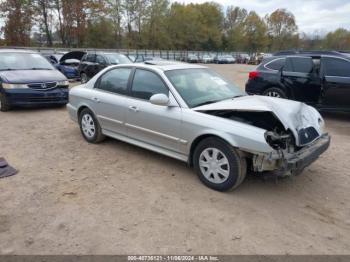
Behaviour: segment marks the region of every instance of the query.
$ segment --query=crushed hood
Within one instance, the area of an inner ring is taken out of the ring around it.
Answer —
[[[222,101],[194,108],[195,111],[214,111],[219,110],[228,111],[226,110],[234,111],[257,112],[271,112],[278,118],[286,130],[290,129],[293,133],[297,141],[299,141],[299,137],[298,133],[303,129],[310,127],[314,127],[321,136],[322,132],[319,122],[323,122],[322,118],[316,109],[303,103],[290,100],[283,99],[264,96],[259,96],[255,95],[253,96],[244,96]]]
[[[76,59],[80,61],[85,54],[87,52],[79,51],[71,51],[73,52],[69,52],[65,54],[61,57],[60,62],[64,62],[65,60],[72,59]]]

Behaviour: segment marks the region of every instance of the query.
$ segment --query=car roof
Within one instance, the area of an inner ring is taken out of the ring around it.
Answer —
[[[154,69],[162,71],[178,70],[185,69],[203,69],[208,67],[204,67],[206,66],[192,64],[179,62],[175,61],[161,60],[149,60],[151,61],[147,61],[139,63],[129,64],[124,64],[120,66],[135,66],[139,68],[145,68]]]
[[[338,51],[317,50],[300,51],[288,50],[286,51],[281,51],[273,54],[274,57],[278,57],[295,56],[306,56],[313,57],[330,56],[343,57],[347,57],[347,59],[350,55],[348,52]]]
[[[31,50],[20,49],[16,49],[4,48],[5,49],[0,48],[0,53],[38,53],[38,52]]]

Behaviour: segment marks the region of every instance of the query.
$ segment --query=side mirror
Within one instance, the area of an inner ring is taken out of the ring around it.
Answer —
[[[150,98],[150,102],[155,105],[164,106],[168,106],[169,102],[169,97],[167,95],[163,94],[156,94],[154,95]]]

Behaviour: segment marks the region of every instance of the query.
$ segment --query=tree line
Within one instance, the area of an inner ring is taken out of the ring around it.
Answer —
[[[278,9],[262,18],[255,11],[251,11],[235,6],[230,6],[225,9],[220,4],[213,2],[208,2],[200,4],[186,4],[175,2],[171,3],[167,0],[18,0],[3,0],[0,4],[0,15],[4,22],[1,32],[1,45],[16,46],[29,46],[68,47],[112,48],[180,50],[235,51],[261,52],[291,49],[330,49],[343,50],[350,49],[350,31],[340,28],[322,37],[317,34],[310,36],[299,32],[294,15],[286,9]]]

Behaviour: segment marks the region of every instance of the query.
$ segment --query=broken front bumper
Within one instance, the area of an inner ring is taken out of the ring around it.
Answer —
[[[273,171],[281,175],[285,174],[289,172],[292,174],[298,174],[306,167],[313,163],[321,154],[327,150],[330,144],[330,137],[328,134],[324,134],[319,138],[312,143],[305,146],[297,152],[289,153],[281,151],[276,151],[272,153],[268,154],[260,155],[255,155],[253,159],[253,163],[254,171],[260,172],[267,171]]]

